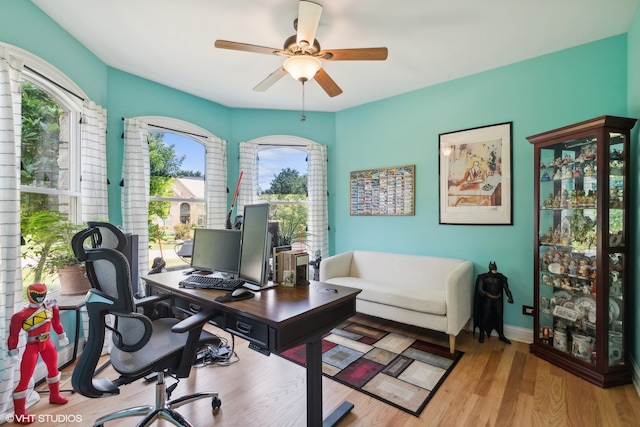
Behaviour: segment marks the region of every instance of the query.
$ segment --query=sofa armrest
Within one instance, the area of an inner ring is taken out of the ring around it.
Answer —
[[[473,263],[469,261],[465,261],[452,272],[451,272],[447,279],[446,290],[447,320],[448,318],[447,333],[450,335],[457,335],[471,317],[472,313],[473,283]]]
[[[320,269],[319,280],[322,282],[335,277],[349,277],[350,274],[353,251],[347,252],[335,255],[322,260],[320,264]]]

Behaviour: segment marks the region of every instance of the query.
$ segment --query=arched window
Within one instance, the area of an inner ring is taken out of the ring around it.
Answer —
[[[22,238],[22,283],[43,282],[56,287],[59,282],[58,267],[70,263],[77,263],[69,242],[83,221],[99,219],[104,220],[107,214],[105,135],[105,115],[103,110],[87,99],[83,92],[67,77],[42,59],[15,47],[4,47],[0,42],[0,48],[20,59],[23,64],[19,77],[20,85],[20,149],[16,153],[20,171],[18,186],[20,195],[19,210],[20,234]],[[81,162],[82,157],[91,160]]]
[[[0,168],[2,204],[0,211],[0,277],[0,298],[2,302],[0,313],[0,335],[8,337],[10,318],[23,307],[24,286],[34,282],[36,273],[53,291],[50,298],[56,298],[59,280],[55,267],[69,261],[71,255],[70,240],[73,235],[72,224],[93,219],[105,220],[107,213],[107,194],[105,142],[105,111],[94,103],[65,75],[38,57],[21,49],[0,42],[0,153]],[[6,384],[14,384],[19,374],[19,364],[7,362],[6,354],[0,357],[0,375]],[[0,393],[0,406],[7,407],[11,398],[10,389],[2,389]],[[24,346],[24,341],[20,340],[19,347]],[[83,327],[75,324],[75,330]]]
[[[183,224],[190,224],[191,222],[191,206],[187,203],[181,203],[180,206],[180,222]]]
[[[308,139],[285,135],[275,135],[240,143],[240,169],[243,173],[238,204],[238,213],[242,212],[244,205],[258,202],[267,199],[272,206],[271,217],[273,221],[278,223],[279,242],[286,242],[287,237],[296,245],[305,249],[313,260],[319,255],[328,256],[328,222],[327,161],[326,147]],[[291,189],[306,185],[306,195],[299,189]],[[293,166],[302,164],[303,157],[307,166]],[[283,195],[282,191],[298,194]],[[275,164],[275,170],[269,165]],[[269,161],[273,156],[276,161]],[[264,194],[269,192],[281,194]]]
[[[125,119],[125,153],[123,169],[124,195],[123,212],[123,229],[139,236],[141,274],[152,265],[154,258],[162,255],[168,269],[187,266],[173,249],[181,242],[193,238],[193,227],[224,228],[227,208],[226,141],[195,125],[173,118],[154,116]],[[148,187],[138,180],[140,176],[150,177]],[[146,206],[137,202],[142,197],[148,200]],[[140,193],[149,190],[147,194]]]
[[[258,199],[268,201],[270,205],[270,219],[273,233],[276,237],[277,246],[290,245],[295,249],[307,250],[306,246],[308,230],[307,225],[308,210],[307,205],[308,198],[307,181],[308,177],[307,154],[303,147],[263,146],[258,153]]]

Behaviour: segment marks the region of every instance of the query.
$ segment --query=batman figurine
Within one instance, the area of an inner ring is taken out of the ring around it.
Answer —
[[[497,271],[497,266],[494,260],[489,263],[489,272],[478,275],[476,282],[475,300],[474,309],[474,332],[476,327],[480,329],[479,343],[484,342],[484,334],[490,335],[494,328],[497,332],[500,340],[508,344],[512,343],[505,336],[503,330],[503,294],[507,293],[508,303],[514,304],[513,297],[508,285],[507,277]]]

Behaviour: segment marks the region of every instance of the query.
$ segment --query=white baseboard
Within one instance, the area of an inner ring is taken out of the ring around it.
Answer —
[[[532,329],[517,327],[508,325],[504,325],[504,332],[506,337],[512,340],[525,343],[529,343],[529,344],[533,342],[533,331]]]
[[[526,343],[533,343],[533,330],[531,329],[506,325],[503,327],[505,336],[510,340]],[[494,329],[490,335],[496,337],[499,335]]]

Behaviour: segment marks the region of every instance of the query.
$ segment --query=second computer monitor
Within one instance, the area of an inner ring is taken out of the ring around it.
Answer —
[[[269,204],[254,204],[244,206],[244,213],[238,278],[245,281],[245,287],[253,288],[251,286],[258,288],[268,285],[268,271],[269,251],[271,244],[271,239],[268,229]]]
[[[241,234],[239,230],[196,228],[194,231],[194,237],[192,254],[191,259],[191,267],[198,270],[210,271],[214,271],[236,275],[239,269],[239,261]]]

